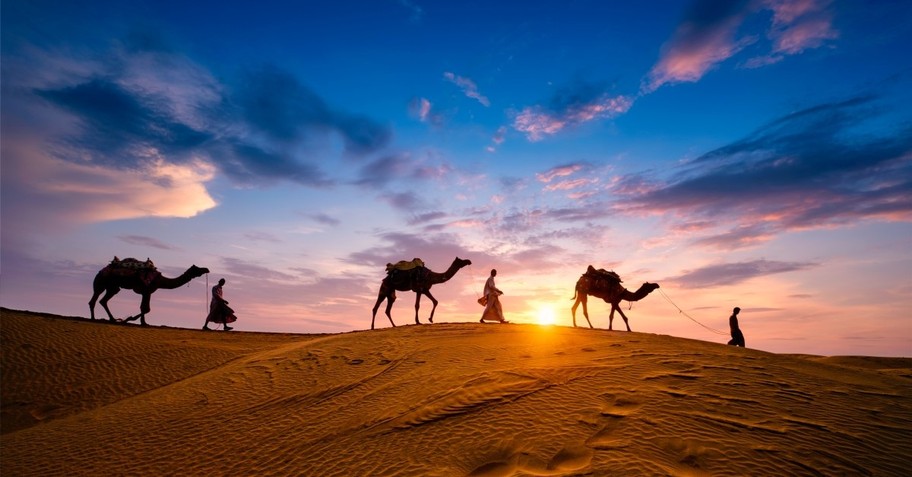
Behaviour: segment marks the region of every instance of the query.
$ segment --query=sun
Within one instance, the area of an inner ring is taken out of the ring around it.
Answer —
[[[555,314],[553,309],[549,307],[540,307],[538,310],[537,323],[540,325],[551,325],[555,324],[556,319]]]

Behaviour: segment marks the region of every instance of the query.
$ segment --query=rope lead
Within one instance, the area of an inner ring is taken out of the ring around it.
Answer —
[[[665,294],[663,290],[659,289],[660,294],[673,306],[679,311],[679,314],[682,314],[689,319],[704,328],[714,333],[722,335],[728,335],[728,333],[710,327],[700,322],[689,315],[685,312],[679,307]]]

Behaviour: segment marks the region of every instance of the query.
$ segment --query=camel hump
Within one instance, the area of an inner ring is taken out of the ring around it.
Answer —
[[[149,259],[143,261],[133,258],[129,258],[119,259],[116,255],[109,265],[109,267],[122,269],[145,270],[156,270],[154,263]]]
[[[419,258],[414,258],[413,260],[409,261],[402,260],[394,264],[390,263],[386,264],[386,268],[387,274],[396,270],[409,270],[420,267],[425,267],[423,260]]]
[[[618,283],[622,283],[623,282],[619,275],[616,272],[603,269],[596,269],[590,264],[587,269],[586,275],[598,279],[605,279],[610,281],[614,281]]]

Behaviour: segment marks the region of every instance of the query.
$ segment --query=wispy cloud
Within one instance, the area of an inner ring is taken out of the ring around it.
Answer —
[[[610,119],[627,112],[633,104],[634,99],[627,96],[609,94],[599,87],[587,84],[578,84],[559,91],[552,100],[549,106],[529,106],[514,114],[512,126],[516,130],[525,134],[529,141],[538,141],[555,134],[568,127],[600,119]]]
[[[476,100],[484,106],[489,107],[490,103],[489,99],[478,91],[478,87],[474,81],[468,78],[456,75],[451,72],[445,72],[443,75],[445,79],[455,84],[461,88],[464,94],[468,97]]]
[[[327,214],[323,213],[318,213],[316,214],[309,214],[308,217],[321,224],[332,226],[340,225],[341,221],[340,220]]]
[[[745,67],[754,68],[776,63],[788,55],[792,55],[824,45],[827,41],[839,37],[833,26],[833,15],[828,9],[830,2],[826,0],[763,0],[758,3],[741,0],[699,0],[693,3],[671,38],[662,48],[660,58],[643,81],[641,93],[650,93],[667,84],[698,81],[715,66],[734,56],[750,45],[757,45],[761,32],[741,32],[742,27],[750,23],[745,20],[759,11],[772,10],[772,23],[766,35],[770,40],[769,53],[756,56],[744,62]]]
[[[665,184],[656,182],[612,191],[624,197],[621,206],[640,213],[674,211],[690,220],[696,217],[711,218],[726,217],[733,226],[732,231],[702,243],[735,247],[752,243],[751,234],[755,237],[771,237],[784,231],[843,225],[867,219],[898,221],[912,221],[912,130],[902,126],[884,131],[882,136],[852,134],[881,119],[886,112],[873,97],[865,96],[808,108],[773,121],[743,139],[705,154],[692,161],[678,177]]]
[[[254,231],[252,232],[248,232],[244,234],[244,237],[251,241],[256,242],[281,243],[283,241],[274,234],[265,232]]]
[[[829,40],[837,39],[839,35],[833,25],[833,15],[828,9],[830,2],[826,0],[765,0],[762,5],[773,11],[773,18],[771,27],[767,34],[772,43],[771,53],[752,58],[745,63],[746,67],[758,67],[778,62],[786,56],[800,53],[808,49],[817,48],[823,45]]]
[[[290,274],[268,268],[253,262],[223,256],[222,261],[224,267],[227,272],[233,275],[241,276],[247,279],[263,280],[287,283],[298,281],[298,277]]]
[[[711,265],[693,270],[687,271],[681,275],[663,280],[673,283],[682,288],[706,288],[735,285],[754,278],[777,274],[810,269],[820,265],[812,262],[793,262],[771,261],[761,259],[752,261]]]
[[[495,132],[491,139],[491,144],[485,148],[489,152],[496,152],[497,148],[505,141],[506,137],[507,130],[508,130],[506,126],[500,126]]]
[[[542,173],[536,173],[536,179],[540,182],[545,183],[549,183],[556,178],[569,176],[578,171],[583,169],[584,165],[579,163],[575,163],[573,164],[569,164],[556,166]]]
[[[162,250],[179,250],[178,248],[157,239],[151,237],[135,235],[125,235],[117,237],[122,241],[128,244],[154,248]]]
[[[643,92],[649,93],[666,84],[697,81],[715,65],[731,57],[749,43],[750,39],[746,38],[739,40],[735,39],[738,27],[746,15],[745,8],[748,2],[741,0],[700,0],[693,4],[671,38],[663,47],[660,59],[647,76],[643,85]]]
[[[26,115],[42,114],[50,124],[71,124],[66,130],[45,129],[45,148],[61,159],[122,170],[141,168],[160,160],[179,166],[195,161],[206,161],[239,184],[257,184],[287,181],[316,187],[330,183],[325,172],[307,155],[305,145],[318,143],[335,134],[341,139],[346,153],[357,157],[383,148],[390,137],[388,128],[369,118],[335,109],[286,71],[273,66],[250,70],[231,83],[221,83],[207,71],[184,56],[165,48],[151,48],[148,41],[135,45],[127,44],[94,58],[83,58],[79,74],[62,74],[73,63],[38,48],[23,49],[10,64],[10,75],[24,82],[4,89],[4,100],[15,101]],[[40,77],[27,74],[33,68],[44,72]]]

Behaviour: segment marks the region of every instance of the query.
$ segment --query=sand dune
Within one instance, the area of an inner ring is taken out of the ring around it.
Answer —
[[[912,359],[779,355],[660,335],[527,325],[437,324],[328,335],[215,332],[99,323],[3,309],[0,317],[2,337],[0,471],[3,475],[190,475],[419,475],[426,476],[595,475],[909,475],[912,446]]]

